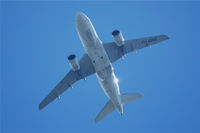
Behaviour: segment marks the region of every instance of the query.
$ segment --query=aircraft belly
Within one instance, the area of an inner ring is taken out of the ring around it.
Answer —
[[[120,94],[118,84],[115,79],[116,78],[114,72],[113,73],[113,68],[108,56],[103,46],[101,41],[96,33],[96,32],[92,24],[89,19],[85,16],[83,15],[79,15],[77,18],[77,30],[81,41],[86,52],[91,60],[96,72],[97,77],[101,86],[103,89],[103,90],[110,100],[111,100],[118,110],[121,110],[122,107],[121,102]]]
[[[107,71],[106,67],[109,67],[111,63],[110,62],[107,54],[103,46],[101,41],[96,33],[96,32],[92,24],[89,19],[85,16],[83,15],[79,15],[77,18],[77,25],[76,27],[81,41],[86,52],[90,58],[98,75],[103,79],[106,77],[108,72]]]
[[[108,74],[112,72],[112,66],[108,57],[102,45],[101,41],[97,38],[96,44],[91,47],[87,47],[86,45],[87,53],[91,60],[96,72],[101,79],[104,80],[108,75]]]
[[[111,101],[115,104],[119,103],[120,101],[119,97],[120,93],[118,84],[115,80],[116,77],[115,76],[113,71],[112,73],[110,73],[108,77],[104,80],[102,81],[98,76],[97,74],[97,77],[102,88],[104,92],[109,99],[111,99]]]

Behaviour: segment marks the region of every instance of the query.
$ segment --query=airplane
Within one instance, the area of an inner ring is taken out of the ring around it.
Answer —
[[[64,92],[68,89],[72,87],[73,84],[79,80],[84,79],[90,75],[95,74],[101,87],[108,98],[108,101],[103,108],[95,118],[95,122],[98,122],[114,110],[118,111],[122,116],[123,112],[123,106],[128,103],[137,99],[138,99],[144,96],[140,93],[122,94],[121,95],[120,91],[117,78],[115,75],[113,68],[112,63],[122,58],[127,54],[131,52],[135,52],[140,49],[151,46],[165,40],[170,38],[166,35],[162,35],[147,37],[136,39],[129,40],[125,40],[122,34],[119,30],[114,30],[112,33],[113,42],[103,43],[98,36],[92,23],[88,17],[82,12],[78,12],[76,15],[76,28],[79,37],[86,53],[82,57],[78,62],[76,56],[77,55],[72,54],[68,56],[68,61],[71,68],[69,72],[66,75],[44,99],[39,105],[39,110],[43,109],[46,106],[61,95]]]

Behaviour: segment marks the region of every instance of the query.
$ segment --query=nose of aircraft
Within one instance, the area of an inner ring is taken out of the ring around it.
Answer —
[[[76,15],[76,21],[78,22],[82,22],[86,20],[87,20],[87,16],[83,13],[82,12],[78,12]]]
[[[82,30],[86,28],[88,24],[88,20],[87,16],[83,13],[82,12],[78,12],[76,15],[76,26],[78,30]]]
[[[81,17],[85,15],[81,12],[78,12],[76,15],[76,19],[78,19],[83,18]]]

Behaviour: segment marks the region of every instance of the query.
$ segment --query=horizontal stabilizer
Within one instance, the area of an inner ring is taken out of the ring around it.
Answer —
[[[134,93],[130,94],[122,94],[121,97],[122,104],[127,104],[132,101],[136,100],[143,97],[143,95],[138,93]]]
[[[106,104],[101,111],[97,116],[95,119],[95,122],[98,122],[99,121],[110,113],[115,109],[113,104],[110,99]]]

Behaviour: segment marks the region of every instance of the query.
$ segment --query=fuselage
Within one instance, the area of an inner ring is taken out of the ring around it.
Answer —
[[[94,27],[88,17],[82,13],[78,13],[76,17],[76,28],[80,39],[86,52],[90,58],[96,71],[96,75],[99,82],[103,90],[107,97],[111,100],[117,111],[119,111],[122,115],[123,111],[123,105],[121,101],[120,92],[117,79],[114,73],[112,65],[104,48],[102,44],[102,42],[99,38],[94,28]]]

